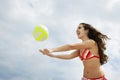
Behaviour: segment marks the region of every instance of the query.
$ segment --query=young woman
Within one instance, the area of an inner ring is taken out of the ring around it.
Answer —
[[[81,43],[69,44],[64,45],[56,48],[50,49],[48,49],[38,50],[45,55],[55,58],[64,59],[70,59],[78,57],[82,60],[84,68],[84,72],[83,75],[84,73],[82,80],[108,80],[105,77],[105,75],[103,71],[102,71],[100,66],[107,62],[108,58],[108,57],[104,52],[105,48],[106,50],[105,44],[105,40],[110,38],[108,38],[108,37],[97,30],[89,24],[84,23],[80,23],[76,31],[78,38],[82,40],[82,42]],[[70,50],[76,50],[70,54],[65,54],[57,55],[51,54],[54,52],[58,52],[67,51]]]

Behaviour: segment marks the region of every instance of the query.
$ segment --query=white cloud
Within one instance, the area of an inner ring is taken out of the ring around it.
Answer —
[[[115,64],[106,64],[103,69],[105,73],[107,78],[109,79],[107,80],[115,80],[119,79],[119,75],[120,73],[118,69],[115,69],[115,67],[111,66]]]
[[[120,2],[119,0],[109,0],[109,2],[107,4],[106,8],[111,11],[112,11],[112,8],[113,10],[116,5],[117,4]]]
[[[115,80],[117,76],[118,78],[119,72],[116,72],[114,68],[120,69],[116,66],[120,66],[119,59],[120,55],[119,54],[120,49],[119,44],[119,33],[120,27],[119,29],[120,23],[115,21],[120,19],[118,17],[111,20],[111,15],[112,14],[114,14],[112,8],[114,7],[116,10],[117,8],[113,6],[119,2],[107,1],[104,3],[104,0],[98,1],[100,2],[96,3],[96,0],[94,0],[90,2],[86,0],[87,1],[81,1],[77,0],[77,2],[71,1],[70,0],[67,4],[67,1],[60,0],[62,1],[46,0],[14,0],[12,1],[4,1],[0,3],[2,7],[0,13],[0,18],[1,16],[0,23],[1,27],[0,28],[0,37],[1,35],[0,44],[0,72],[0,78],[1,80],[5,80],[9,78],[11,80],[41,80],[72,80],[74,79],[79,80],[82,76],[83,72],[82,74],[83,67],[78,59],[67,61],[57,59],[53,59],[46,56],[43,56],[40,52],[39,54],[38,49],[44,48],[47,47],[49,48],[54,47],[68,43],[72,43],[80,41],[77,38],[75,31],[77,27],[80,22],[86,22],[91,24],[101,31],[109,36],[110,36],[111,40],[107,42],[107,53],[110,57],[111,59],[103,68],[109,80]],[[44,42],[36,42],[32,36],[31,34],[34,27],[37,23],[42,23],[46,25],[49,29],[50,35],[48,40]],[[109,4],[107,5],[111,10],[111,14],[110,13],[109,15],[107,11],[103,11],[107,8],[105,4]],[[105,18],[107,14],[109,18]],[[6,72],[7,74],[9,76],[6,76]],[[58,54],[60,53],[56,53],[54,54]],[[102,14],[104,13],[105,15]],[[118,16],[120,15],[115,15]]]

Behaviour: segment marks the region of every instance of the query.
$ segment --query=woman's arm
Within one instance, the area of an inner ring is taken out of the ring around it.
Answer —
[[[79,51],[75,51],[70,54],[65,54],[57,55],[53,55],[54,58],[65,59],[65,60],[72,59],[79,56]]]
[[[85,48],[90,48],[94,45],[92,44],[95,44],[95,41],[91,40],[86,40],[88,41],[85,41],[81,43],[69,44],[55,48],[51,49],[51,52],[57,52],[66,51],[78,49],[76,50],[80,49]]]
[[[45,50],[40,50],[40,52],[41,52],[45,55],[55,58],[64,59],[66,60],[74,58],[78,56],[79,56],[79,50],[77,50],[73,52],[70,54],[65,54],[55,55],[50,53],[48,49],[43,49]]]
[[[79,54],[79,52],[78,51],[83,48],[91,48],[94,44],[95,46],[95,41],[91,40],[86,40],[88,41],[85,41],[81,43],[72,44],[66,45],[59,47],[51,49],[47,49],[41,50],[39,51],[46,55],[52,57],[63,59],[71,59],[78,56]],[[64,51],[68,51],[69,50],[76,50],[76,51],[70,54],[58,55],[54,55],[50,53],[54,52],[59,52]]]

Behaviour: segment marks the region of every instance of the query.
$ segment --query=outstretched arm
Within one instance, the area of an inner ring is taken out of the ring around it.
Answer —
[[[95,43],[96,42],[92,40],[88,40],[86,41],[85,41],[81,43],[69,44],[55,48],[51,49],[51,52],[59,52],[63,51],[76,50],[84,48],[91,48]]]
[[[40,52],[41,52],[45,55],[55,58],[64,59],[66,60],[75,58],[75,57],[79,56],[79,50],[77,50],[73,52],[70,54],[65,54],[55,55],[50,53],[48,49],[43,49],[45,50],[40,50]]]
[[[59,47],[55,48],[49,50],[49,49],[40,50],[40,52],[41,52],[46,55],[52,57],[63,59],[71,59],[78,56],[79,54],[79,50],[85,48],[91,48],[94,44],[95,46],[95,41],[92,40],[88,40],[81,43],[71,44],[70,44]],[[70,54],[58,55],[54,55],[50,53],[54,52],[59,52],[64,51],[68,51],[69,50],[76,50],[76,51]]]

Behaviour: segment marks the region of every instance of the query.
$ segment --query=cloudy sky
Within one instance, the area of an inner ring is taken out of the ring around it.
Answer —
[[[0,0],[0,80],[80,80],[83,74],[82,75],[83,66],[81,61],[77,58],[69,60],[54,59],[49,57],[45,56],[38,52],[38,49],[46,48],[50,48],[57,47],[64,44],[80,42],[77,38],[75,31],[79,23],[84,22],[88,23],[92,25],[103,33],[107,35],[112,39],[108,41],[107,42],[107,48],[106,53],[109,57],[109,62],[106,64],[102,66],[108,80],[116,80],[120,79],[119,77],[120,73],[120,40],[119,35],[120,37],[120,15],[119,17],[120,11],[120,0]],[[34,40],[33,36],[31,35],[34,28],[39,23],[46,25],[49,31],[49,36],[48,40],[42,42],[38,42]],[[58,53],[53,53],[56,54],[68,54],[72,51],[68,52]]]

